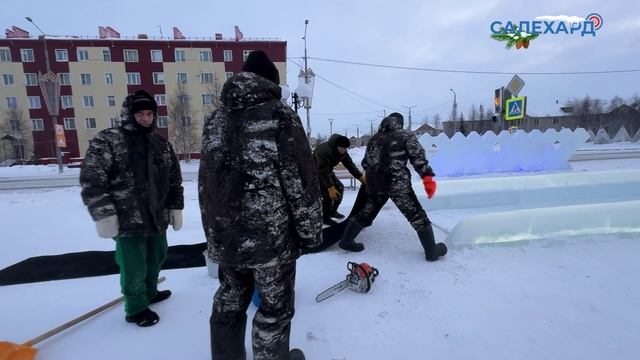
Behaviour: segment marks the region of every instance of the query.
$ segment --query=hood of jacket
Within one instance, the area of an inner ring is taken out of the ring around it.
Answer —
[[[378,130],[380,132],[388,132],[401,129],[403,128],[403,120],[404,119],[393,116],[389,116],[382,120]]]
[[[224,106],[231,110],[236,109],[240,109],[263,103],[274,99],[281,100],[281,87],[275,83],[263,77],[250,72],[240,72],[229,79],[224,85],[221,94],[221,100]]]

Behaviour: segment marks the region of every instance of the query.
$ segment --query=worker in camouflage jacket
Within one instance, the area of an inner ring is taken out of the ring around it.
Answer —
[[[378,132],[369,141],[362,164],[367,176],[367,204],[348,223],[339,245],[343,249],[351,251],[361,251],[365,248],[362,243],[357,243],[353,240],[364,228],[370,226],[377,215],[386,202],[390,198],[417,232],[425,253],[426,261],[433,261],[446,254],[447,248],[442,242],[436,245],[431,224],[412,187],[411,174],[407,166],[408,160],[422,180],[429,199],[434,195],[436,188],[435,175],[428,163],[424,150],[413,133],[403,128],[403,116],[398,113],[392,113],[381,122]]]
[[[125,302],[126,320],[143,327],[154,325],[159,321],[158,315],[148,308],[149,304],[165,300],[172,294],[169,290],[157,291],[157,281],[161,266],[167,255],[166,228],[171,223],[175,231],[182,227],[183,192],[181,173],[178,160],[170,143],[160,135],[154,133],[157,105],[153,97],[147,92],[141,90],[125,98],[121,118],[121,126],[101,131],[92,139],[84,160],[80,174],[81,194],[83,201],[96,225],[98,235],[105,238],[113,238],[116,242],[116,262],[120,268],[120,283]]]
[[[294,289],[296,261],[302,250],[320,245],[322,232],[320,190],[309,144],[299,118],[281,99],[278,70],[263,51],[252,51],[241,72],[233,76],[224,84],[221,94],[221,105],[205,123],[199,175],[199,198],[203,225],[208,244],[208,254],[219,266],[218,274],[220,285],[215,295],[210,320],[212,359],[245,359],[244,339],[247,317],[246,312],[256,286],[261,302],[253,320],[252,341],[254,359],[289,359],[289,341],[291,322],[294,312]]]
[[[352,176],[357,179],[363,184],[365,183],[365,177],[353,162],[348,152],[350,145],[349,139],[345,136],[338,134],[333,134],[329,140],[318,145],[313,152],[314,157],[319,176],[322,195],[323,222],[328,225],[332,225],[336,223],[332,218],[341,219],[345,217],[337,211],[342,200],[344,191],[344,186],[334,173],[334,167],[342,163]]]

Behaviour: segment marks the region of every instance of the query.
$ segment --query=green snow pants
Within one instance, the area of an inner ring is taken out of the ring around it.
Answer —
[[[118,236],[114,238],[116,242],[115,260],[120,269],[120,279],[121,291],[124,296],[125,312],[127,316],[134,315],[147,308],[150,300],[157,294],[157,282],[159,273],[162,265],[166,258],[168,248],[166,234],[144,236]]]

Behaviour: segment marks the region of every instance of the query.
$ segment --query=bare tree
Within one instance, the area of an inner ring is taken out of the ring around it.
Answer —
[[[28,123],[28,119],[25,117],[22,109],[14,108],[5,110],[4,118],[1,124],[0,134],[2,134],[2,141],[3,160],[12,159],[16,159],[19,163],[23,164],[33,157],[33,148],[31,132],[31,128]]]
[[[186,84],[179,83],[173,96],[168,101],[168,105],[167,109],[170,126],[170,130],[172,130],[172,141],[178,154],[182,154],[187,162],[190,162],[192,153],[196,151],[197,147],[200,142],[199,130],[196,121],[197,111],[193,110],[191,103],[191,97],[188,92]]]
[[[630,99],[628,103],[630,106],[640,111],[640,96],[638,92],[636,92]]]
[[[469,121],[473,121],[478,119],[478,113],[474,103],[472,105],[468,115],[468,119]]]
[[[433,114],[433,124],[434,128],[438,129],[442,129],[442,124],[440,116],[437,112],[434,116]]]
[[[223,83],[220,80],[218,76],[214,72],[213,82],[207,86],[207,94],[204,94],[205,97],[208,97],[207,101],[203,104],[203,112],[205,117],[210,116],[212,112],[219,108],[221,105],[221,99],[220,97]]]
[[[479,120],[484,120],[485,118],[485,113],[484,106],[485,105],[481,104],[479,106]]]
[[[607,112],[610,112],[616,109],[620,106],[624,104],[624,100],[620,97],[616,95],[609,101],[609,105],[607,107]]]

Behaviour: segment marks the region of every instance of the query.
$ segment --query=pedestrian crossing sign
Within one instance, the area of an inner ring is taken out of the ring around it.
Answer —
[[[522,97],[517,97],[510,99],[506,100],[506,105],[505,120],[516,120],[523,119],[525,115],[526,100],[526,96],[520,96]]]

